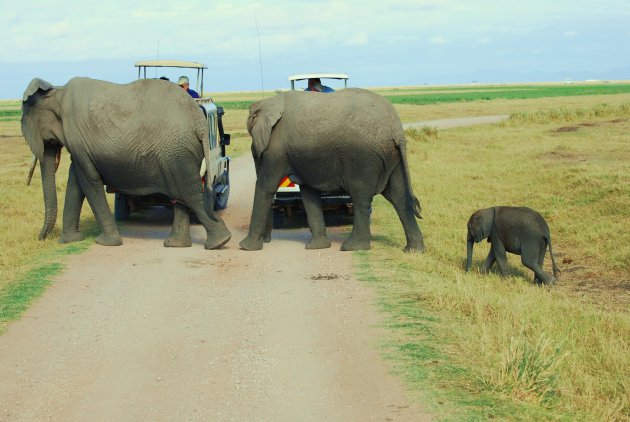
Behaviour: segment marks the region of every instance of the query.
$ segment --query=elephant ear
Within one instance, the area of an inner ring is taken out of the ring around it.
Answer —
[[[23,95],[21,127],[22,133],[29,145],[34,155],[41,161],[44,157],[44,147],[42,135],[42,129],[39,125],[37,102],[41,100],[40,95],[35,95],[41,92],[47,93],[54,89],[53,85],[39,78],[35,78],[30,82]]]
[[[268,147],[273,127],[280,119],[283,113],[284,107],[284,96],[280,94],[273,98],[260,101],[251,105],[247,122],[247,128],[253,140],[253,151],[255,159],[259,158]]]
[[[29,84],[25,91],[23,95],[23,102],[27,102],[31,96],[40,90],[44,91],[48,91],[54,88],[53,85],[46,81],[39,78],[34,78]]]
[[[491,242],[489,238],[495,223],[495,208],[489,208],[479,211],[478,218],[475,224],[475,237],[479,236],[479,240],[477,242],[487,238],[489,243]]]

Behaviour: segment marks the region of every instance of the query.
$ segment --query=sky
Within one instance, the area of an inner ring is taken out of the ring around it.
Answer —
[[[302,0],[215,1],[205,0],[109,0],[97,2],[49,0],[0,0],[0,99],[20,98],[31,78],[38,77],[60,86],[75,76],[83,76],[126,84],[137,78],[136,61],[159,59],[189,60],[207,64],[205,90],[212,92],[255,90],[271,91],[289,87],[288,76],[294,73],[321,72],[344,72],[351,76],[348,85],[361,87],[489,83],[630,79],[630,0],[571,1],[561,0],[458,0],[370,0],[354,1]]]

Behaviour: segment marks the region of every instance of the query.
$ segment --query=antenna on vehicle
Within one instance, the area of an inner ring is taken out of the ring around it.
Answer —
[[[156,61],[159,60],[159,46],[160,42],[158,39],[157,44],[156,57]],[[157,74],[158,70],[156,66],[155,71],[155,77],[157,80]]]
[[[259,56],[260,70],[261,82],[262,96],[264,99],[264,79],[263,75],[262,54],[261,43],[259,27],[255,10],[254,6],[252,4],[252,9],[255,21],[258,39],[259,52]]]

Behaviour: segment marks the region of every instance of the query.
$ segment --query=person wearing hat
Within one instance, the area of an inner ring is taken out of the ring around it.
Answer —
[[[183,88],[192,98],[200,98],[200,95],[195,91],[189,88],[189,78],[185,76],[180,76],[180,77],[177,82],[177,84]]]
[[[309,78],[308,81],[308,87],[304,90],[306,91],[317,92],[323,92],[325,93],[334,92],[335,90],[327,86],[322,85],[320,78]]]

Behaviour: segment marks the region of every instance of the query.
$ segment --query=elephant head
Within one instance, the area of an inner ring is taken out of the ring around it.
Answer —
[[[478,243],[490,236],[494,222],[494,208],[485,209],[479,210],[472,214],[467,224],[467,262],[465,271],[468,272],[472,263],[472,256],[474,243]]]
[[[283,95],[277,95],[276,97],[255,103],[250,106],[247,122],[247,128],[253,140],[252,147],[252,151],[255,159],[258,159],[268,147],[273,127],[280,119],[283,113],[285,104]]]
[[[45,215],[44,224],[38,238],[42,241],[51,232],[55,225],[57,214],[57,202],[55,173],[58,163],[61,148],[65,143],[65,139],[60,116],[59,90],[46,81],[36,78],[29,84],[23,95],[21,128],[23,135],[35,157],[40,160],[45,209]]]

